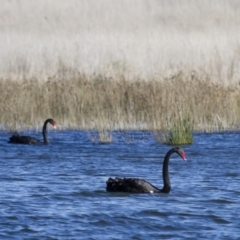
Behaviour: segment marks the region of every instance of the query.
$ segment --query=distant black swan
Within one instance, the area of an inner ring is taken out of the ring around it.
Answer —
[[[47,136],[47,125],[48,123],[52,124],[55,129],[56,127],[56,122],[52,119],[47,119],[44,123],[42,131],[43,136],[44,140],[44,142],[42,142],[40,141],[35,138],[27,136],[14,135],[9,138],[9,143],[26,144],[48,144],[49,142]]]
[[[162,169],[163,179],[164,185],[162,189],[159,189],[154,186],[148,182],[144,180],[135,178],[120,178],[116,177],[115,179],[109,178],[107,182],[106,183],[107,185],[106,190],[110,192],[121,192],[142,193],[169,193],[171,189],[171,186],[169,178],[168,169],[168,165],[170,156],[174,153],[175,153],[179,154],[184,161],[186,161],[186,156],[183,150],[184,149],[178,148],[180,147],[177,147],[170,149],[165,156]]]

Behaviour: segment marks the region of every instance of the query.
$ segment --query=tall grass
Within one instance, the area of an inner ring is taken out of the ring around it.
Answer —
[[[172,123],[168,132],[168,134],[165,139],[166,139],[165,142],[166,144],[175,145],[183,145],[192,144],[193,142],[193,121],[190,116],[185,116],[182,118],[177,119],[177,121]]]
[[[190,130],[205,131],[221,131],[238,127],[240,122],[239,72],[240,60],[240,5],[238,0],[212,0],[208,1],[170,0],[136,0],[130,1],[104,0],[34,1],[21,0],[17,1],[2,1],[0,11],[0,127],[12,130],[41,125],[47,117],[52,117],[59,123],[60,128],[97,129],[100,141],[110,142],[112,137],[110,132],[115,129],[147,129],[156,133],[168,131],[168,141],[172,142],[182,137],[191,139]],[[189,127],[183,120],[184,115],[188,116],[190,123]]]
[[[193,142],[193,132],[194,128],[193,117],[192,117],[187,114],[185,114],[182,116],[181,112],[176,114],[178,115],[174,118],[173,118],[171,122],[167,122],[167,127],[163,130],[156,130],[153,132],[154,138],[155,138],[157,142],[159,142],[170,145],[185,145],[192,144]]]
[[[95,129],[99,130],[100,134],[117,129],[121,130],[132,129],[136,129],[156,131],[163,130],[169,130],[173,132],[182,126],[188,126],[187,129],[199,131],[220,131],[230,129],[234,129],[240,125],[240,101],[239,88],[228,87],[211,83],[208,76],[200,76],[192,72],[188,75],[180,71],[179,73],[161,81],[157,80],[145,81],[140,79],[136,81],[129,81],[124,78],[114,79],[98,76],[87,77],[83,74],[70,79],[52,78],[47,81],[39,81],[35,79],[20,81],[14,81],[10,79],[0,81],[0,122],[2,127],[6,127],[12,130],[22,127],[41,126],[44,120],[49,117],[53,117],[59,124],[60,128],[83,129]]]

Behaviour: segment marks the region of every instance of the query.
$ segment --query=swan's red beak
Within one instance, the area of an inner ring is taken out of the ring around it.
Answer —
[[[54,123],[53,126],[54,129],[56,129],[56,123]]]
[[[182,158],[185,162],[187,160],[186,157],[185,153],[183,152],[181,155]]]

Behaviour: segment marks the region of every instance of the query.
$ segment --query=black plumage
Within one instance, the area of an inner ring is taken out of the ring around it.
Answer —
[[[55,129],[56,127],[56,122],[52,119],[47,119],[44,123],[42,131],[44,141],[42,142],[35,138],[28,136],[14,135],[9,138],[9,143],[24,144],[47,144],[49,143],[47,135],[47,124],[50,123]]]
[[[122,178],[116,177],[115,179],[111,178],[110,177],[106,183],[107,185],[106,190],[110,192],[121,192],[142,193],[158,193],[160,192],[165,193],[169,193],[171,189],[171,187],[168,170],[168,166],[170,157],[173,153],[177,153],[183,160],[186,160],[186,156],[184,150],[178,147],[177,147],[170,149],[165,156],[163,164],[162,172],[163,176],[163,181],[164,185],[162,189],[160,189],[154,186],[148,182],[142,179],[134,178]]]

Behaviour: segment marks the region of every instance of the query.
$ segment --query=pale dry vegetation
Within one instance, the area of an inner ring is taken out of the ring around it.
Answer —
[[[0,10],[0,120],[1,128],[17,129],[26,127],[41,126],[46,117],[53,117],[62,128],[99,129],[99,138],[111,140],[109,132],[114,129],[146,129],[155,131],[158,139],[158,130],[176,130],[175,126],[185,123],[186,116],[190,124],[188,129],[204,131],[218,131],[237,128],[240,123],[240,99],[239,95],[240,71],[240,2],[236,0],[212,0],[208,1],[196,0],[132,0],[100,0],[70,0],[46,1],[15,0],[2,2]]]
[[[162,77],[168,77],[180,71],[189,73],[193,70],[200,74],[207,73],[212,81],[226,85],[238,83],[240,74],[240,2],[236,0],[154,0],[150,1],[146,0],[102,0],[98,1],[92,0],[57,0],[49,1],[11,0],[13,1],[2,1],[0,11],[0,76],[13,79],[34,78],[45,80],[54,75],[62,75],[59,63],[69,70],[64,74],[71,77],[76,74],[99,75],[110,77],[116,77],[120,75],[133,80],[137,78],[148,79]]]
[[[13,129],[22,126],[30,126],[38,124],[42,125],[43,121],[48,117],[53,117],[59,124],[63,128],[90,129],[97,129],[101,131],[119,129],[141,129],[154,130],[171,129],[174,123],[183,121],[187,116],[192,124],[194,130],[205,131],[217,131],[236,128],[240,122],[240,98],[239,91],[233,88],[213,84],[207,76],[199,76],[193,72],[189,76],[180,71],[179,73],[171,77],[162,81],[155,80],[147,81],[142,80],[134,81],[128,81],[124,78],[114,79],[109,79],[102,76],[97,76],[90,79],[83,75],[66,80],[66,79],[53,78],[46,81],[29,80],[21,81],[13,81],[9,79],[0,81],[0,121],[3,125]]]

